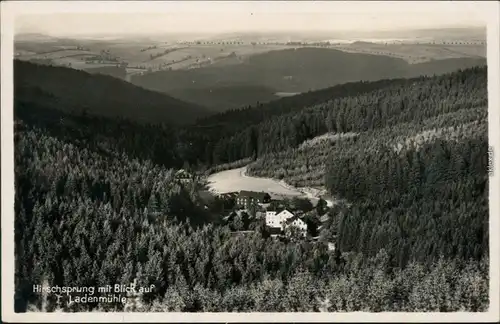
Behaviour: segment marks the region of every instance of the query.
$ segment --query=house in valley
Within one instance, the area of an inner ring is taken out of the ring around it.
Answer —
[[[237,192],[230,192],[226,193],[223,193],[218,196],[222,199],[237,199],[235,198],[239,195],[238,194]]]
[[[295,228],[299,230],[301,234],[305,237],[307,234],[307,224],[301,219],[297,216],[293,216],[293,217],[287,219],[284,224],[284,231],[290,230],[291,228]]]
[[[175,174],[175,178],[180,181],[186,183],[191,182],[193,178],[193,175],[185,170],[183,169],[179,169]]]
[[[287,219],[294,217],[294,214],[289,211],[285,209],[279,213],[275,211],[267,211],[266,214],[266,226],[270,227],[274,227],[284,229],[284,224]]]
[[[239,194],[236,198],[236,204],[246,209],[248,209],[251,204],[252,203],[261,204],[270,202],[271,198],[269,194],[265,192],[242,191],[240,191],[240,192]]]
[[[286,209],[280,212],[272,211],[266,211],[266,225],[269,230],[279,231],[280,233],[284,232],[288,228],[295,227],[302,232],[305,237],[307,233],[307,224],[296,215],[295,215]]]

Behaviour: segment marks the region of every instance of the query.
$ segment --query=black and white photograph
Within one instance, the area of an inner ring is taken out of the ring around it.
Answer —
[[[141,1],[10,1],[2,3],[2,321],[169,321],[275,322],[338,321],[499,321],[499,179],[495,151],[500,140],[499,91],[499,4],[495,2],[452,1]]]

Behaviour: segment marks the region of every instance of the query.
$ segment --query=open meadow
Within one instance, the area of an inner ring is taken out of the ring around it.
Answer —
[[[354,42],[350,44],[333,45],[333,48],[351,53],[359,53],[379,55],[383,55],[403,59],[412,64],[421,63],[435,60],[455,58],[486,58],[486,45],[479,43],[458,43],[458,42],[443,44],[436,44],[430,43],[418,44],[414,43],[410,44],[393,44],[364,42]]]
[[[270,194],[273,199],[278,199],[298,197],[309,199],[315,206],[320,197],[325,199],[328,206],[333,206],[333,199],[325,197],[326,191],[322,188],[318,188],[306,187],[296,188],[282,180],[260,177],[256,177],[247,175],[247,166],[244,167],[221,171],[210,175],[207,180],[207,185],[210,192],[220,194],[243,191],[241,190],[260,192],[266,192]]]
[[[244,190],[260,192],[263,191],[270,193],[271,195],[288,196],[301,196],[302,194],[299,190],[284,184],[274,179],[266,178],[260,178],[248,176],[246,174],[246,167],[245,167],[222,171],[211,175],[208,178],[208,186],[211,191],[218,193],[226,193]]]

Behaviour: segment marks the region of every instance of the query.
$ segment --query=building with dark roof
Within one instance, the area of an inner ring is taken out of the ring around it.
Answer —
[[[287,219],[286,220],[284,226],[285,229],[289,227],[295,227],[299,229],[300,229],[304,236],[307,234],[307,224],[298,216],[296,215],[292,217]]]
[[[180,169],[175,173],[175,177],[178,179],[187,180],[191,180],[192,178],[192,174],[191,174],[185,170],[184,169]]]
[[[282,229],[278,227],[268,227],[267,230],[271,237],[275,237],[281,235],[282,233]]]
[[[252,202],[254,202],[258,204],[266,203],[270,202],[271,197],[268,193],[264,192],[242,191],[241,190],[239,194],[236,198],[236,204],[245,208],[248,208]]]

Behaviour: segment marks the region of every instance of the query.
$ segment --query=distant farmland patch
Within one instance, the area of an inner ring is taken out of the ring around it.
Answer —
[[[300,92],[276,92],[275,95],[279,97],[287,97],[294,96],[300,94]]]
[[[391,44],[362,42],[355,42],[351,44],[337,45],[332,48],[350,53],[357,53],[388,56],[403,59],[411,64],[421,63],[438,60],[457,58],[486,58],[486,46],[481,44],[468,44],[464,42],[459,42],[447,44],[434,44],[430,43],[424,44]]]

